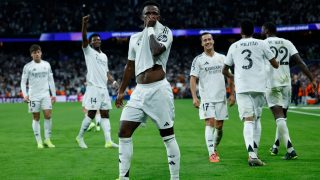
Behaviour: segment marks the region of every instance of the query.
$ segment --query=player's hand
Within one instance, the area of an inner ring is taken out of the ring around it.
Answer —
[[[56,97],[54,96],[52,96],[51,99],[52,104],[54,104],[56,101]]]
[[[232,107],[235,103],[235,96],[232,94],[231,94],[228,99],[229,103],[229,106]]]
[[[200,104],[200,102],[198,98],[194,98],[193,100],[193,104],[195,108],[199,108]]]
[[[30,101],[29,96],[25,96],[23,99],[24,102],[29,103]]]
[[[88,16],[84,16],[82,19],[82,20],[84,23],[88,23],[90,15],[86,15]]]
[[[156,19],[154,16],[146,15],[144,17],[145,27],[154,27],[156,23],[157,20]]]
[[[112,87],[117,90],[119,87],[119,85],[117,81],[115,81],[112,83]]]
[[[124,94],[125,93],[118,93],[117,97],[116,98],[115,104],[117,108],[120,108],[124,106],[123,104]]]

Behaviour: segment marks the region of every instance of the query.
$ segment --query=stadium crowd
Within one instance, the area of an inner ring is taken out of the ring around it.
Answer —
[[[139,18],[140,8],[136,8],[141,4],[142,0],[110,0],[106,1],[92,0],[88,0],[85,5],[82,1],[73,0],[67,1],[58,0],[46,1],[37,1],[33,0],[25,1],[5,0],[0,2],[0,34],[18,35],[27,34],[37,35],[46,32],[79,32],[81,25],[79,18],[86,14],[90,14],[92,20],[90,24],[90,29],[97,31],[111,31],[138,30],[137,22],[142,22]],[[173,0],[159,0],[160,4],[167,8],[162,8],[162,22],[172,29],[187,28],[203,28],[226,27],[234,27],[239,26],[239,22],[246,18],[255,19],[255,24],[261,26],[264,22],[272,20],[277,24],[287,25],[313,23],[320,21],[320,16],[319,12],[320,6],[318,0],[310,0],[306,1],[300,0],[281,0],[271,1],[251,0],[249,4],[247,1],[237,0],[230,1],[220,0],[213,1],[209,0],[185,0],[177,2]]]

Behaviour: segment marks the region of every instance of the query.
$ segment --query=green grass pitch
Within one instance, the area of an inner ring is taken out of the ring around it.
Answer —
[[[218,148],[221,159],[221,163],[209,163],[204,137],[204,122],[199,120],[197,109],[193,108],[192,100],[175,100],[176,110],[175,129],[176,136],[181,152],[181,164],[180,179],[192,180],[197,179],[201,180],[210,179],[318,179],[320,174],[320,124],[319,109],[310,111],[302,109],[294,109],[300,111],[311,112],[317,115],[311,115],[292,113],[288,114],[288,126],[293,144],[299,156],[297,160],[285,161],[280,158],[286,153],[282,145],[279,156],[270,156],[269,149],[274,140],[275,124],[269,109],[264,109],[262,119],[262,135],[259,153],[259,157],[268,164],[263,167],[249,167],[247,163],[247,156],[242,133],[243,124],[238,117],[237,107],[228,108],[230,119],[225,122],[223,138]],[[58,103],[54,105],[52,142],[57,146],[53,149],[37,149],[31,126],[31,114],[27,114],[27,104],[0,104],[0,179],[76,179],[115,179],[118,175],[118,149],[105,149],[102,131],[85,133],[85,140],[89,148],[84,150],[79,148],[74,140],[79,130],[83,115],[80,103]],[[169,179],[169,173],[165,149],[158,131],[153,123],[149,119],[146,128],[138,128],[134,135],[134,150],[130,175],[130,179]],[[112,129],[112,137],[114,141],[118,141],[117,134],[121,109],[114,109],[110,112]],[[43,133],[43,117],[41,123],[41,129]]]

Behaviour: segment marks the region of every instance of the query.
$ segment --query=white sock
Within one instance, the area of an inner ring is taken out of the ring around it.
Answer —
[[[35,138],[37,142],[38,143],[42,143],[41,132],[40,121],[33,120],[32,122],[32,126]]]
[[[223,130],[222,129],[218,129],[216,127],[213,135],[214,141],[214,147],[215,151],[218,145],[219,145],[222,138],[223,132]]]
[[[279,130],[278,125],[276,128],[275,141],[273,145],[273,148],[277,148],[278,149],[280,145]]]
[[[244,124],[243,134],[245,142],[246,148],[248,152],[250,157],[253,158],[257,158],[257,156],[254,151],[253,146],[253,122],[251,121],[245,121]]]
[[[95,117],[96,125],[99,126],[100,126],[101,122],[101,115],[97,113]]]
[[[83,138],[84,133],[85,133],[89,126],[91,122],[91,120],[86,114],[85,117],[82,122],[78,136],[79,138]]]
[[[180,152],[179,147],[176,141],[175,136],[176,135],[171,135],[169,136],[163,137],[163,140],[166,148],[169,165],[169,167],[171,178],[169,179],[173,180],[177,180],[179,179],[180,161]]]
[[[44,125],[45,139],[50,139],[51,137],[52,123],[52,119],[45,119],[44,121]]]
[[[254,151],[256,154],[257,156],[258,154],[258,150],[260,142],[261,134],[261,123],[260,118],[259,118],[255,120],[254,123],[253,133],[254,145]]]
[[[278,118],[276,121],[278,129],[279,129],[279,136],[283,141],[287,149],[287,152],[291,153],[294,150],[292,145],[291,142],[289,134],[289,130],[288,130],[286,122],[286,118]]]
[[[101,118],[101,126],[104,132],[105,140],[106,142],[110,142],[111,140],[111,131],[110,122],[108,118]]]
[[[122,177],[129,177],[129,173],[131,162],[132,157],[133,153],[133,148],[132,139],[131,137],[129,138],[119,138],[119,176],[121,180],[121,176]],[[122,178],[123,179],[125,178]]]
[[[215,128],[207,125],[205,127],[205,138],[208,151],[209,155],[210,156],[214,151],[214,143],[213,136]]]

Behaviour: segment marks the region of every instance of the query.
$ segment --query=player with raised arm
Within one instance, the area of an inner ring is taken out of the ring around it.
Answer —
[[[54,82],[53,75],[50,64],[46,61],[42,59],[42,53],[41,48],[38,44],[33,44],[30,48],[30,53],[33,60],[24,66],[21,81],[21,88],[24,100],[27,104],[28,102],[29,112],[33,114],[32,128],[34,133],[38,148],[41,149],[45,146],[51,148],[56,147],[52,143],[50,139],[51,138],[52,124],[51,113],[52,115],[52,105],[56,100],[56,91]],[[45,139],[42,143],[41,133],[40,120],[40,111],[43,110],[44,118],[44,133]],[[50,98],[50,90],[52,95]],[[27,82],[28,84],[28,91],[27,88]]]
[[[229,48],[223,71],[223,74],[232,79],[233,75],[229,71],[230,66],[234,65],[234,78],[237,102],[240,119],[244,122],[243,134],[247,151],[248,151],[249,157],[248,162],[250,166],[262,166],[266,164],[258,158],[258,150],[261,134],[261,124],[260,119],[262,112],[262,107],[265,101],[264,94],[266,90],[266,63],[268,60],[274,68],[278,68],[278,64],[274,57],[274,55],[268,46],[264,41],[253,38],[254,29],[253,22],[246,20],[241,23],[241,33],[242,39],[232,44]]]
[[[97,110],[100,110],[101,118],[101,126],[104,132],[105,140],[105,147],[108,148],[115,147],[119,146],[113,142],[111,138],[111,129],[109,117],[109,111],[112,107],[110,98],[107,87],[108,80],[114,87],[118,86],[116,81],[113,78],[109,71],[108,66],[108,59],[105,53],[102,52],[100,48],[101,46],[101,39],[99,34],[91,34],[88,40],[87,35],[87,26],[89,19],[89,15],[82,17],[82,48],[84,53],[87,70],[87,74],[86,79],[87,83],[84,101],[84,107],[87,111],[85,117],[82,122],[79,133],[76,139],[80,148],[88,148],[84,141],[83,137],[90,124],[91,121],[95,118]]]
[[[287,117],[287,112],[291,99],[291,89],[290,64],[298,65],[302,71],[309,79],[312,83],[314,88],[316,88],[316,82],[308,68],[299,55],[298,51],[295,47],[289,40],[282,38],[276,37],[276,27],[272,22],[267,22],[262,26],[262,30],[261,32],[264,37],[266,37],[265,42],[269,45],[275,56],[280,65],[278,69],[270,68],[270,76],[267,88],[266,96],[267,102],[274,116],[277,125],[275,142],[271,149],[271,155],[277,155],[280,143],[280,139],[282,139],[285,145],[287,152],[283,159],[288,160],[297,158],[297,155],[294,149],[289,135],[289,131],[286,123]]]
[[[200,119],[205,119],[205,138],[208,151],[209,155],[209,161],[214,163],[220,161],[220,158],[217,152],[217,147],[221,140],[223,133],[223,124],[224,120],[228,119],[228,115],[226,99],[226,91],[224,75],[222,74],[222,70],[226,56],[214,51],[214,41],[212,35],[209,33],[202,33],[201,36],[201,45],[203,46],[204,52],[195,58],[192,63],[190,74],[190,87],[193,99],[193,105],[199,109],[199,113]],[[233,105],[235,100],[233,92],[233,85],[230,84],[232,94],[229,96],[230,106]],[[201,104],[198,98],[196,92],[197,80],[199,80],[199,89],[201,100]],[[229,77],[227,82],[232,82]]]
[[[158,128],[167,151],[167,155],[171,179],[179,179],[180,159],[180,150],[175,137],[173,125],[174,123],[174,108],[173,95],[170,84],[165,78],[166,72],[166,66],[173,39],[171,30],[159,22],[160,14],[159,6],[156,2],[148,1],[143,4],[142,17],[144,24],[144,30],[131,36],[129,44],[128,58],[123,77],[116,100],[116,105],[118,108],[123,106],[124,92],[130,81],[135,75],[137,85],[130,98],[122,112],[120,120],[119,141],[119,179],[129,179],[129,173],[133,151],[132,136],[137,127],[143,122],[145,122],[148,116],[151,118]]]

